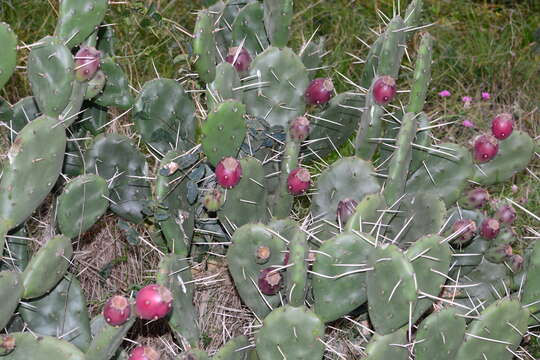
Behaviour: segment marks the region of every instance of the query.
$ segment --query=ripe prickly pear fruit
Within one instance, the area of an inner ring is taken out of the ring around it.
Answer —
[[[208,192],[205,196],[203,200],[203,204],[206,209],[211,212],[215,212],[219,210],[223,204],[224,202],[224,197],[222,191],[216,188]]]
[[[131,314],[131,307],[128,299],[123,296],[115,295],[108,300],[103,309],[103,316],[105,320],[109,325],[114,326],[119,326],[124,324],[129,318]]]
[[[500,140],[504,140],[512,134],[514,125],[514,121],[512,115],[508,113],[503,113],[498,115],[492,120],[491,127],[492,133],[494,137]]]
[[[481,225],[480,234],[483,238],[487,240],[491,240],[495,238],[498,234],[500,229],[500,224],[498,223],[500,222],[495,219],[491,218],[488,218],[483,221]]]
[[[100,66],[101,56],[101,52],[93,47],[86,46],[82,46],[76,54],[75,57],[75,71],[77,80],[81,81],[87,81],[93,78],[95,74],[98,70]]]
[[[499,207],[495,215],[495,219],[496,219],[502,223],[509,225],[513,223],[516,218],[516,212],[514,208],[510,205],[504,205],[500,207]]]
[[[483,134],[478,136],[474,139],[473,146],[473,153],[475,161],[482,163],[487,162],[494,158],[497,155],[499,147],[497,139],[492,136],[488,134]]]
[[[312,80],[305,92],[306,103],[314,105],[319,104],[324,104],[328,102],[332,96],[334,89],[333,81],[329,78],[317,78]]]
[[[0,356],[2,356],[6,355],[10,353],[15,349],[16,343],[15,339],[13,336],[9,335],[0,335]]]
[[[455,222],[452,227],[452,233],[455,233],[461,230],[462,232],[455,238],[451,241],[455,245],[463,245],[467,243],[476,235],[477,229],[476,223],[470,219],[462,219]]]
[[[215,172],[216,180],[218,184],[225,188],[232,188],[238,184],[241,178],[242,174],[242,169],[239,161],[232,157],[226,157],[221,160],[216,166]]]
[[[510,267],[513,273],[515,273],[519,272],[523,269],[524,261],[524,260],[522,256],[518,254],[513,254],[515,255],[510,256],[509,261],[508,259],[507,263]]]
[[[151,347],[147,346],[138,346],[132,350],[128,359],[129,360],[159,360],[160,356],[158,352]]]
[[[234,47],[230,48],[227,56],[224,60],[234,66],[238,72],[244,72],[248,70],[251,63],[252,59],[248,51],[245,48]]]
[[[488,202],[490,200],[490,196],[488,191],[486,189],[482,188],[476,188],[471,190],[470,190],[468,194],[467,193],[466,201],[467,205],[472,208],[481,208],[485,206]]]
[[[396,94],[397,90],[396,81],[390,76],[380,76],[375,82],[372,90],[374,99],[377,105],[385,105],[392,101]]]
[[[281,273],[274,268],[270,267],[264,269],[260,272],[258,280],[258,284],[259,288],[263,294],[268,295],[273,295],[277,293],[280,289],[282,285],[283,279]]]
[[[355,212],[358,202],[355,200],[350,198],[346,198],[341,200],[338,204],[337,211],[337,217],[338,221],[342,224],[345,224],[348,220]]]
[[[294,119],[289,129],[289,133],[292,139],[299,142],[304,141],[308,137],[310,130],[310,122],[305,116],[301,116]]]
[[[164,317],[171,311],[173,298],[171,292],[166,287],[156,284],[151,284],[143,288],[137,293],[135,305],[136,307],[136,311],[139,317],[146,320],[157,319]]]
[[[311,179],[310,174],[308,170],[304,168],[297,168],[290,172],[287,180],[288,188],[290,194],[295,195],[300,195],[304,193],[309,188],[311,183]]]
[[[265,264],[269,259],[271,255],[271,251],[269,247],[264,245],[260,245],[256,250],[256,255],[255,253],[256,258],[256,262],[259,264]]]

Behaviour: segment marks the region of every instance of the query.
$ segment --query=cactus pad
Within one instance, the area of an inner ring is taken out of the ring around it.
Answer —
[[[421,322],[416,335],[415,358],[418,360],[441,360],[454,359],[457,351],[464,339],[466,327],[465,319],[457,316],[455,308],[447,308],[433,313]]]
[[[63,0],[60,4],[59,15],[59,19],[55,33],[59,37],[66,42],[66,46],[72,48],[80,44],[90,35],[97,30],[98,27],[103,20],[108,6],[108,0]]]
[[[3,48],[2,53],[0,56],[0,88],[1,90],[10,78],[14,71],[16,67],[17,53],[17,37],[16,35],[7,23],[0,22],[0,42]]]

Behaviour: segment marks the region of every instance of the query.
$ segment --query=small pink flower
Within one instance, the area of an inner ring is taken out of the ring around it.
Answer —
[[[450,91],[446,90],[444,90],[438,93],[438,95],[442,97],[447,97],[451,96],[451,95]]]
[[[463,96],[462,99],[463,102],[466,103],[471,103],[473,99],[471,98],[473,97],[467,96]]]
[[[470,120],[467,119],[463,121],[463,126],[468,128],[472,128],[475,127],[474,123]]]
[[[482,92],[481,96],[483,100],[489,100],[490,98],[490,93],[488,92]]]

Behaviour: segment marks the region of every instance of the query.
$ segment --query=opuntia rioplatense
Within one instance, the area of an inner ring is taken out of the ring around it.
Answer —
[[[232,157],[226,157],[221,160],[216,166],[215,172],[216,180],[218,184],[225,188],[232,188],[238,184],[241,178],[242,174],[242,169],[239,161]]]
[[[318,78],[311,81],[306,90],[305,93],[306,102],[313,105],[324,104],[328,102],[331,98],[334,90],[334,86],[332,80],[329,78]]]
[[[490,199],[490,197],[489,193],[486,189],[482,188],[476,188],[471,190],[470,190],[468,194],[467,195],[467,201],[466,201],[470,207],[477,208],[481,208],[485,206]]]
[[[292,139],[298,142],[304,141],[308,137],[310,130],[310,122],[305,116],[301,116],[294,119],[291,124],[289,129],[289,133]]]
[[[508,113],[503,113],[498,115],[492,120],[491,127],[492,133],[494,137],[500,140],[504,140],[512,134],[514,125],[514,121],[512,115]]]
[[[252,59],[249,53],[245,48],[241,47],[233,47],[229,49],[228,54],[224,60],[232,65],[233,65],[238,72],[244,72],[248,70],[251,63]]]
[[[487,162],[494,158],[497,155],[499,147],[497,139],[492,136],[488,134],[478,135],[474,140],[473,147],[473,152],[475,161],[482,163]]]
[[[136,300],[136,312],[139,317],[146,320],[157,319],[164,317],[171,311],[173,298],[171,292],[166,287],[156,284],[152,284],[144,287],[137,293]]]
[[[477,229],[476,223],[470,219],[462,219],[455,222],[452,227],[452,233],[456,233],[461,231],[457,237],[452,240],[453,245],[463,245],[467,243],[476,235]]]
[[[159,360],[160,356],[158,352],[151,347],[147,346],[138,346],[132,350],[128,359],[129,360]]]
[[[500,229],[500,225],[498,221],[492,218],[488,218],[483,221],[481,225],[480,234],[484,239],[489,240],[494,239],[498,234]]]
[[[311,179],[310,174],[308,170],[304,168],[297,168],[290,172],[287,180],[288,190],[292,195],[300,195],[309,189],[311,183]]]
[[[82,81],[87,81],[91,79],[100,67],[101,56],[101,52],[93,47],[86,46],[82,46],[76,54],[75,57],[75,71],[77,80]]]
[[[374,99],[376,104],[381,105],[385,105],[392,101],[396,94],[397,90],[396,81],[390,76],[380,76],[375,82],[372,90]]]
[[[105,320],[109,325],[114,326],[119,326],[124,324],[129,318],[131,314],[131,307],[128,299],[123,296],[115,295],[108,300],[103,309],[103,315]]]
[[[338,221],[342,224],[345,224],[351,216],[355,213],[358,202],[355,200],[350,198],[346,198],[341,200],[338,204],[337,211],[337,217]]]
[[[262,270],[259,275],[258,282],[259,288],[263,294],[268,295],[273,295],[277,293],[280,289],[282,284],[283,278],[280,272],[273,268],[269,267]]]
[[[501,205],[503,206],[499,207],[495,215],[495,218],[502,223],[507,224],[509,225],[513,223],[516,218],[516,212],[514,208],[510,205]]]

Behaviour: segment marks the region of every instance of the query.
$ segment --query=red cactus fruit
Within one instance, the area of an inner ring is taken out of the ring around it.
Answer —
[[[475,222],[469,219],[462,219],[455,222],[452,227],[452,233],[455,233],[461,230],[462,232],[457,237],[452,240],[452,243],[458,245],[463,245],[470,241],[476,234],[477,230],[477,227]],[[467,228],[464,230],[462,229]]]
[[[483,221],[481,225],[480,234],[484,239],[489,240],[494,239],[498,235],[500,228],[500,224],[498,223],[500,222],[495,219],[491,218],[488,218]]]
[[[497,139],[492,136],[488,134],[478,135],[474,140],[473,145],[473,153],[475,161],[482,163],[487,162],[494,158],[497,155],[499,147]]]
[[[86,46],[82,46],[76,54],[75,57],[75,71],[77,80],[82,81],[87,81],[91,79],[100,67],[101,52],[93,47]]]
[[[146,320],[157,319],[164,317],[171,311],[173,298],[171,292],[166,287],[156,284],[151,284],[143,288],[137,293],[135,305],[136,305],[136,311],[139,317]]]
[[[346,198],[341,200],[338,204],[337,211],[337,220],[343,224],[345,224],[348,220],[355,212],[358,202],[355,200],[350,198]]]
[[[496,219],[502,223],[507,224],[509,225],[513,223],[516,218],[516,212],[514,208],[510,205],[504,205],[500,207],[499,208],[495,215],[495,219]]]
[[[270,267],[264,269],[260,272],[258,280],[258,284],[259,288],[263,294],[268,295],[273,295],[277,293],[280,289],[282,285],[283,279],[281,273],[274,268]]]
[[[103,309],[103,315],[106,322],[110,325],[115,326],[119,326],[125,323],[129,318],[131,314],[131,307],[129,303],[128,299],[123,296],[115,295],[108,300]]]
[[[238,184],[241,178],[242,174],[242,169],[239,161],[232,157],[226,157],[221,160],[216,166],[215,172],[216,180],[218,184],[225,188],[232,188]]]
[[[245,48],[233,47],[229,49],[228,54],[225,59],[225,61],[231,64],[235,67],[238,72],[244,72],[248,70],[251,63],[252,59],[248,51]]]
[[[289,133],[292,139],[299,142],[304,141],[308,137],[310,130],[310,122],[306,117],[302,116],[294,119],[289,129]]]
[[[375,102],[379,105],[385,105],[392,101],[396,94],[397,90],[396,81],[390,76],[381,76],[374,83],[372,91]]]
[[[297,168],[290,172],[287,180],[288,188],[290,194],[295,195],[300,195],[304,193],[309,188],[311,183],[311,179],[310,174],[308,170],[304,168]]]
[[[512,115],[508,113],[503,113],[498,115],[492,120],[491,127],[492,133],[494,137],[500,140],[504,140],[512,134],[514,125],[514,121]]]
[[[333,81],[329,78],[318,78],[311,81],[305,92],[306,103],[314,105],[319,104],[325,104],[331,99],[334,89]]]
[[[155,350],[151,347],[147,346],[138,346],[132,350],[128,359],[129,360],[159,360],[160,358],[160,354]]]
[[[522,256],[518,254],[515,254],[511,256],[507,262],[513,272],[516,273],[522,270],[524,264],[524,260]]]
[[[481,188],[477,188],[470,190],[468,194],[467,195],[467,204],[474,208],[481,208],[485,206],[488,202],[490,198],[489,192],[485,189]]]

